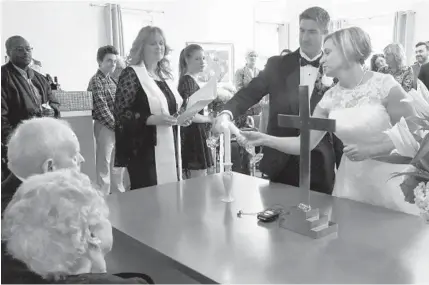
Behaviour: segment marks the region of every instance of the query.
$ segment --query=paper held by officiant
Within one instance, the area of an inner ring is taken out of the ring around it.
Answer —
[[[202,110],[216,98],[217,94],[217,82],[214,76],[210,81],[196,92],[189,97],[189,99],[186,110],[181,114],[177,118],[178,123],[179,125],[190,119]]]

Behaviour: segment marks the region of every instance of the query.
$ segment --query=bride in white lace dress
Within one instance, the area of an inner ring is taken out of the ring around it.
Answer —
[[[384,132],[403,117],[413,115],[413,108],[400,100],[405,98],[406,93],[391,75],[382,74],[364,70],[361,63],[370,56],[371,48],[369,36],[360,28],[353,27],[337,31],[326,37],[324,47],[324,55],[322,59],[325,75],[339,78],[339,83],[326,92],[313,113],[313,117],[336,119],[336,134],[343,142],[345,146],[343,156],[336,177],[333,195],[351,199],[408,213],[418,215],[420,210],[415,206],[404,201],[404,196],[400,188],[401,178],[390,179],[393,173],[403,171],[407,166],[389,164],[370,159],[374,157],[387,154],[395,147],[389,138]],[[274,137],[254,132],[242,132],[249,143],[271,147],[287,153],[298,155],[300,147],[299,137]],[[310,145],[313,149],[319,142],[326,132],[312,131]]]

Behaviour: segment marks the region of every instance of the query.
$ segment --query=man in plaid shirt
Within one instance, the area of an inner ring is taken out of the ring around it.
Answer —
[[[118,168],[114,167],[115,151],[114,152],[115,142],[115,122],[113,114],[116,89],[116,82],[109,76],[115,71],[118,52],[114,46],[103,46],[98,49],[97,56],[97,61],[99,65],[98,71],[91,79],[87,90],[92,92],[93,98],[93,106],[94,132],[96,143],[96,168],[97,182],[102,191],[107,194],[115,191],[124,192],[123,179],[124,168]]]

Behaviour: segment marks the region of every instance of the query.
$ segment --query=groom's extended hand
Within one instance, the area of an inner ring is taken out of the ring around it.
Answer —
[[[224,126],[226,126],[230,121],[231,123],[231,118],[229,114],[227,114],[223,113],[225,114],[221,114],[215,118],[214,118],[212,127],[212,131],[215,135],[217,134],[221,134],[223,130]]]

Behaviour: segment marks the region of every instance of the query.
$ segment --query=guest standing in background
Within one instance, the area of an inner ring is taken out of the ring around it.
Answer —
[[[384,54],[374,54],[371,58],[370,66],[370,70],[376,72],[383,68],[386,68],[387,66],[386,60]]]
[[[88,91],[92,92],[93,100],[93,109],[92,114],[94,121],[94,134],[96,142],[96,171],[97,183],[103,193],[108,194],[112,192],[125,192],[123,184],[123,177],[124,169],[114,167],[115,149],[115,120],[113,115],[116,89],[116,83],[110,76],[115,70],[118,53],[115,47],[108,45],[99,48],[97,54],[97,60],[99,67],[96,73],[91,79],[88,86]]]
[[[116,83],[118,83],[121,72],[126,68],[126,63],[123,57],[122,57],[118,55],[117,57],[116,66],[115,70],[112,72],[111,77]]]
[[[207,175],[207,169],[214,165],[210,149],[208,147],[206,141],[208,137],[205,124],[211,123],[210,117],[204,115],[203,110],[194,117],[192,124],[187,127],[182,128],[182,163],[184,172],[186,178],[193,178]],[[195,44],[191,44],[182,50],[180,54],[179,67],[180,76],[178,90],[183,99],[185,108],[191,96],[200,89],[197,79],[197,75],[204,70],[206,64],[205,59],[204,52],[201,46]]]
[[[1,67],[1,130],[2,162],[1,166],[2,170],[2,180],[6,178],[9,174],[6,155],[7,151],[6,145],[9,137],[18,124],[25,120],[35,117],[60,117],[59,104],[52,92],[49,83],[43,75],[32,69],[29,66],[32,60],[32,48],[27,40],[20,36],[13,36],[6,40],[6,52],[9,58],[9,62]]]
[[[133,43],[128,60],[129,66],[122,71],[119,79],[115,101],[115,109],[114,113],[116,121],[115,133],[116,137],[116,154],[115,165],[121,167],[127,167],[130,179],[131,189],[134,189],[178,181],[177,160],[177,120],[174,116],[182,104],[183,100],[173,84],[169,61],[166,57],[169,51],[163,31],[157,27],[148,26],[141,29]]]
[[[397,82],[401,84],[402,88],[408,93],[412,88],[417,89],[417,83],[415,80],[412,68],[410,66],[406,66],[406,62],[405,53],[401,45],[397,43],[392,43],[385,47],[384,52],[386,60],[387,66],[378,70],[383,73],[390,74],[394,77]]]
[[[421,66],[427,63],[429,63],[429,45],[424,42],[420,42],[416,44],[415,48],[416,58],[417,62],[414,64],[412,66],[414,74],[415,77],[418,78],[420,72]]]
[[[429,63],[425,63],[421,68],[418,79],[422,81],[425,86],[429,89]]]
[[[250,82],[253,78],[257,77],[260,71],[256,66],[256,62],[259,55],[254,51],[249,51],[246,55],[246,65],[242,68],[237,70],[235,76],[235,83],[237,92],[243,88],[247,87]],[[236,124],[238,128],[249,127],[246,123],[248,122],[247,117],[250,116],[259,115],[261,111],[261,107],[260,103],[258,103],[248,109],[246,113],[235,120],[235,124]]]

